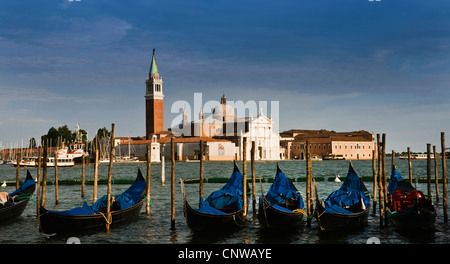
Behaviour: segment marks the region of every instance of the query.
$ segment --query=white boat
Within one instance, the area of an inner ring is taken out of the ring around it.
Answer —
[[[345,160],[344,156],[341,154],[328,154],[324,156],[323,159],[326,160]]]
[[[58,167],[70,167],[75,165],[74,160],[66,155],[58,155],[57,158],[57,163]],[[25,158],[20,161],[19,164],[20,167],[36,167],[38,157],[31,157],[29,158]],[[47,160],[47,167],[55,167],[55,157],[49,157]],[[12,160],[11,165],[12,163],[15,167],[17,166],[17,162]]]
[[[37,158],[33,157],[28,157],[30,158],[25,158],[19,161],[19,166],[22,167],[35,167],[36,164],[35,159]],[[13,160],[11,163],[14,167],[17,167],[17,161]]]
[[[320,155],[315,154],[313,156],[312,154],[311,161],[322,161],[322,157],[318,156]]]
[[[414,160],[426,160],[427,158],[427,154],[411,154],[411,159]],[[400,159],[408,159],[408,155],[406,154],[407,155],[403,155],[398,158]],[[432,159],[434,159],[434,155],[432,152],[430,155],[431,160]]]
[[[63,158],[58,156],[57,159],[57,166],[60,167],[71,167],[75,165],[73,158]],[[47,159],[47,167],[55,167],[55,157],[51,157]]]

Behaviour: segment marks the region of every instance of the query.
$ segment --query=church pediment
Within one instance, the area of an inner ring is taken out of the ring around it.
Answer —
[[[262,114],[259,115],[259,116],[250,121],[251,123],[255,122],[261,124],[272,124],[273,122],[273,121],[264,115]]]

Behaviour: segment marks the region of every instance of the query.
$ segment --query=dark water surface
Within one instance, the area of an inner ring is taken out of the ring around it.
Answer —
[[[0,243],[33,243],[44,244],[65,243],[69,237],[78,237],[83,244],[111,243],[131,244],[189,244],[193,243],[210,244],[328,244],[365,244],[369,238],[376,237],[383,243],[397,244],[426,243],[446,244],[450,242],[448,224],[443,224],[442,207],[442,198],[440,203],[435,205],[438,211],[436,230],[430,233],[399,233],[392,227],[380,230],[378,216],[369,216],[369,221],[365,229],[346,233],[321,233],[314,218],[310,227],[306,227],[306,222],[294,232],[286,232],[261,230],[257,218],[253,219],[253,208],[249,206],[248,225],[244,228],[232,233],[216,235],[208,234],[196,234],[190,231],[184,218],[179,179],[199,178],[199,163],[176,162],[176,230],[170,230],[170,178],[171,162],[166,162],[166,186],[161,185],[161,164],[152,164],[151,189],[151,216],[147,217],[143,206],[140,216],[136,221],[114,228],[108,233],[101,231],[95,233],[58,235],[49,237],[39,234],[35,203],[31,201],[17,222],[0,225]],[[92,203],[93,185],[86,185],[85,199],[81,198],[81,185],[59,185],[59,205],[55,206],[55,186],[50,184],[47,188],[46,208],[53,210],[64,210],[79,206],[85,201]],[[331,192],[340,187],[340,183],[326,180],[329,176],[334,179],[336,173],[345,176],[348,170],[348,161],[322,161],[313,163],[313,177],[324,177],[326,181],[318,181],[317,185],[320,199],[325,199]],[[205,178],[230,177],[233,167],[232,162],[205,162]],[[305,177],[305,161],[280,161],[280,167],[288,177]],[[113,164],[113,179],[124,179],[135,180],[138,164]],[[273,178],[276,171],[276,162],[256,162],[256,177]],[[59,179],[81,179],[81,165],[70,168],[59,168]],[[359,176],[372,176],[371,161],[353,161],[354,167]],[[0,165],[0,181],[14,181],[16,169],[11,165]],[[426,160],[414,160],[413,165],[413,176],[418,177],[426,177]],[[195,206],[198,201],[198,184],[186,184],[188,201]],[[205,183],[204,190],[205,197],[221,187],[224,183]],[[407,160],[396,160],[397,168],[406,179],[408,174]],[[130,186],[127,184],[113,184],[113,194],[119,194]],[[99,178],[107,179],[108,165],[104,164],[100,166]],[[305,182],[294,182],[305,200]],[[86,179],[93,179],[93,165],[86,167]],[[106,194],[106,185],[99,185],[98,198]],[[427,189],[425,183],[417,183],[417,188],[425,193]],[[5,188],[1,188],[0,192],[12,192],[15,187],[11,185]],[[54,180],[54,169],[49,168],[48,180]],[[37,169],[31,167],[30,171],[35,179],[37,175]],[[372,182],[365,181],[366,187],[372,192]],[[271,183],[261,183],[266,193]],[[143,174],[146,174],[146,163],[140,163]],[[25,179],[26,169],[21,169],[21,180]],[[260,184],[256,183],[257,198],[260,194]],[[439,163],[439,175],[441,175],[441,168]],[[442,197],[442,185],[439,192]],[[239,165],[242,172],[242,161]],[[432,184],[433,196],[435,188]],[[387,158],[388,165],[391,159]],[[434,168],[432,174],[434,179]]]

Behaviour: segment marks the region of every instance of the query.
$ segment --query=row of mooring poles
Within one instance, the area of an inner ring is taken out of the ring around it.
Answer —
[[[389,204],[389,196],[387,190],[386,155],[386,135],[382,133],[382,140],[380,140],[380,134],[377,134],[377,155],[375,154],[375,150],[373,150],[372,160],[373,178],[373,200],[374,202],[373,215],[376,215],[377,195],[378,193],[378,201],[380,221],[380,227],[388,226],[387,212],[386,211]],[[441,158],[442,172],[442,182],[443,188],[442,195],[443,205],[444,223],[448,223],[447,191],[447,177],[445,143],[445,133],[441,131],[441,148],[442,154]],[[432,200],[431,181],[431,169],[433,166],[431,160],[431,144],[427,144],[427,195],[430,200]],[[434,164],[434,180],[435,186],[436,202],[439,202],[439,197],[440,195],[438,183],[438,155],[436,150],[436,146],[433,146]],[[408,159],[409,181],[412,185],[413,182],[411,159],[411,150],[408,146]],[[395,151],[392,149],[392,158],[391,171],[395,165]],[[307,179],[308,177],[308,163],[307,161]],[[376,160],[378,160],[378,166],[376,166]],[[307,152],[307,160],[308,158],[308,150]]]
[[[434,181],[435,187],[436,203],[438,203],[440,194],[439,192],[438,173],[439,175],[438,168],[438,156],[435,144],[433,147],[433,153],[431,153],[431,144],[427,144],[427,195],[430,200],[434,199],[433,198],[431,187],[432,183],[431,182],[432,175],[431,174],[431,170],[432,164],[431,159],[431,155],[433,155],[434,159]],[[442,161],[444,162],[445,158],[445,152],[442,157]]]
[[[386,161],[386,134],[382,134],[382,140],[380,140],[380,134],[377,134],[377,151],[373,150],[372,160],[373,178],[373,199],[374,203],[373,214],[376,212],[377,198],[378,193],[378,200],[380,220],[380,227],[387,226],[387,218],[386,211],[388,204],[387,184]],[[309,140],[306,143],[306,178],[307,222],[310,227],[313,210],[312,181],[312,169]],[[47,176],[47,163],[41,160],[47,161],[48,157],[48,146],[39,147],[38,164],[38,182],[41,183],[41,166],[43,167],[42,184],[42,189],[40,205],[45,207],[45,199]],[[442,165],[443,197],[444,223],[448,223],[447,192],[447,181],[445,143],[445,134],[441,132]],[[106,226],[108,231],[111,220],[110,208],[111,198],[112,167],[114,155],[114,134],[115,126],[113,122],[111,133],[111,144],[110,161],[108,174],[107,209],[107,222]],[[171,156],[172,161],[171,178],[171,229],[175,230],[175,164],[174,137],[171,140]],[[247,208],[247,159],[246,155],[247,147],[247,138],[243,139],[243,179],[244,213],[246,216]],[[146,214],[150,216],[150,186],[151,164],[151,147],[147,145],[147,182],[146,193],[147,197]],[[254,167],[255,151],[255,142],[252,140],[251,158],[252,180],[252,197],[253,211],[255,212],[256,197],[255,190],[255,171]],[[203,197],[204,167],[204,143],[201,139],[200,144],[200,198]],[[428,195],[431,200],[431,145],[427,143],[427,187]],[[97,200],[98,165],[98,149],[96,149],[94,173],[94,187],[93,202]],[[438,176],[438,168],[436,146],[433,146],[436,190],[436,198],[439,199]],[[55,196],[56,204],[58,204],[58,175],[57,158],[55,154]],[[409,178],[411,184],[412,182],[411,150],[408,146],[408,156]],[[84,197],[85,167],[85,158],[83,155],[82,176],[82,197]],[[392,154],[392,169],[395,164],[395,152],[393,149]],[[21,172],[18,164],[17,169],[17,175]],[[17,157],[18,163],[20,160],[19,153]],[[378,160],[378,166],[376,166],[376,160]],[[162,174],[162,185],[164,183]]]
[[[442,179],[443,190],[442,195],[444,224],[448,222],[447,194],[447,179],[445,143],[445,133],[441,132],[441,147]],[[430,200],[434,199],[431,191],[432,187],[431,178],[432,178],[431,171],[432,164],[431,163],[431,144],[427,144],[427,195]],[[439,169],[438,168],[438,155],[436,150],[436,146],[433,146],[434,164],[434,178],[435,187],[436,203],[439,203],[440,199],[439,185],[438,174]]]
[[[37,194],[38,195],[37,214],[39,217],[39,206],[45,207],[46,196],[47,174],[48,146],[38,147],[37,177],[37,181],[39,190]],[[114,158],[115,124],[113,123],[112,125],[110,147],[111,147],[109,168],[108,172],[107,207],[106,220],[107,218],[106,229],[109,230],[111,221],[111,215],[110,206],[113,202],[111,198],[112,180],[112,170]],[[146,210],[146,214],[150,217],[150,186],[151,164],[151,146],[147,145],[147,178],[146,195],[147,199]],[[94,177],[93,204],[97,199],[98,176],[99,154],[98,147],[95,152]],[[54,161],[55,167],[55,205],[59,204],[59,191],[58,185],[59,181],[58,176],[58,169],[57,152],[55,152],[55,157]],[[82,180],[81,197],[84,198],[85,194],[85,156],[83,153],[82,160]],[[18,164],[16,172],[18,176],[20,172],[19,161],[20,163],[20,154],[17,155]],[[42,179],[41,178],[41,168],[43,168]],[[40,190],[41,186],[40,187],[42,181],[42,190]]]
[[[373,155],[372,165],[374,178],[373,180],[374,204],[373,214],[377,213],[376,212],[376,199],[378,193],[378,206],[379,210],[380,228],[387,224],[387,217],[386,212],[388,200],[387,193],[387,178],[385,166],[386,161],[385,156],[386,158],[385,151],[386,135],[382,133],[382,142],[380,139],[380,134],[377,134],[377,142],[376,155]],[[375,156],[378,161],[377,167],[375,164]],[[375,154],[375,151],[372,152]]]
[[[106,227],[107,231],[109,231],[111,220],[111,207],[110,209],[111,201],[111,194],[112,176],[112,172],[114,156],[115,148],[114,149],[115,135],[115,125],[113,122],[112,125],[110,140],[110,159],[108,172],[108,176],[107,197],[106,218],[107,218],[106,222]]]
[[[440,199],[439,180],[438,155],[437,151],[436,146],[433,146],[433,150],[431,153],[431,144],[427,143],[427,176],[426,180],[427,186],[427,193],[428,199],[433,200],[432,187],[432,167],[434,167],[434,171],[435,196],[436,203],[439,203]],[[448,221],[447,195],[447,178],[446,163],[445,140],[445,133],[441,131],[441,149],[442,153],[441,157],[442,173],[442,183],[443,187],[442,196],[443,204],[444,222],[447,223]],[[412,161],[410,149],[408,146],[408,157],[409,177],[409,181],[411,185],[413,182],[411,159]],[[433,165],[431,160],[432,154],[434,158],[434,166]]]
[[[377,204],[378,206],[380,218],[380,227],[383,227],[386,222],[387,225],[387,217],[386,212],[388,200],[387,189],[387,175],[385,167],[386,161],[385,149],[386,135],[384,134],[381,135],[382,140],[380,140],[380,133],[375,136],[377,137],[376,148],[372,150],[372,165],[373,187],[372,191],[373,195],[373,199],[372,200],[373,204],[372,215],[376,215],[377,208]],[[395,158],[393,158],[392,169],[395,164]],[[395,157],[395,153],[393,150],[392,153],[393,157]]]

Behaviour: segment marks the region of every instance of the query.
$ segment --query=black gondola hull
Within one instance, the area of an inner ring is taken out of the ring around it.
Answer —
[[[36,187],[33,179],[29,171],[27,169],[27,174],[25,182],[11,195],[14,197],[10,198],[13,203],[8,203],[0,207],[0,221],[10,221],[15,219],[21,216],[34,192]],[[26,182],[31,182],[33,183],[24,189],[23,189]]]
[[[102,214],[85,215],[75,216],[63,215],[51,212],[40,206],[39,219],[41,232],[45,233],[45,234],[81,232],[95,230],[106,229],[106,215]],[[113,227],[132,220],[138,217],[145,199],[146,198],[141,197],[140,201],[134,205],[126,209],[111,212],[112,220],[110,226]]]
[[[388,219],[390,224],[397,228],[401,230],[414,230],[431,231],[435,229],[436,211],[434,207],[430,209],[424,209],[419,212],[392,212],[388,209]]]
[[[15,219],[21,216],[28,203],[30,199],[30,197],[12,205],[6,206],[0,208],[0,221],[10,221]]]
[[[320,203],[316,203],[315,217],[319,226],[320,230],[325,231],[329,231],[346,230],[355,229],[363,227],[367,224],[368,220],[369,210],[370,212],[370,206],[363,211],[353,214],[341,214],[335,213],[337,214],[326,213],[324,207]]]
[[[240,210],[233,213],[225,214],[213,214],[203,213],[196,210],[192,208],[189,204],[185,198],[184,201],[184,213],[188,227],[194,231],[200,232],[203,231],[223,232],[232,231],[240,228],[244,226],[246,222],[246,217],[244,214],[244,210]]]
[[[288,212],[279,210],[269,204],[269,203],[265,197],[262,197],[262,204],[260,204],[258,212],[258,219],[262,228],[272,228],[283,229],[294,228],[300,225],[303,215],[301,212]]]

